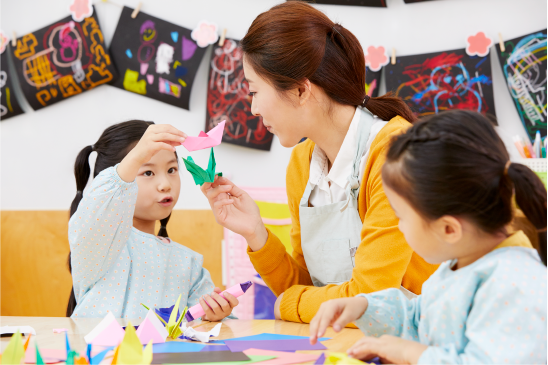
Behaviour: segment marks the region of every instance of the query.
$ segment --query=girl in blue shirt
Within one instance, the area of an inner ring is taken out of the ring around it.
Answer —
[[[323,335],[327,326],[332,325],[336,332],[352,321],[367,335],[348,350],[350,356],[366,360],[378,356],[384,362],[401,364],[546,363],[547,326],[546,277],[546,254],[547,192],[540,179],[526,166],[511,162],[505,146],[488,120],[478,113],[460,110],[434,115],[413,126],[406,133],[395,138],[387,154],[387,159],[382,172],[384,190],[399,219],[399,227],[411,247],[429,263],[442,263],[436,272],[423,284],[421,296],[409,300],[396,288],[350,298],[338,299],[323,303],[310,326],[312,344]],[[506,229],[513,219],[513,199],[538,231],[540,257],[522,230],[509,235]]]
[[[134,318],[144,318],[146,310],[141,303],[151,307],[171,307],[180,295],[182,308],[200,303],[206,312],[204,319],[217,321],[227,317],[238,303],[237,298],[225,293],[226,300],[219,295],[221,289],[215,288],[208,271],[202,267],[203,256],[169,239],[166,226],[180,193],[179,165],[174,146],[180,146],[187,136],[172,126],[134,120],[114,125],[106,129],[95,144],[84,148],[77,157],[75,167],[77,193],[71,207],[71,218],[69,224],[69,240],[71,252],[69,259],[73,280],[73,289],[67,310],[67,316],[78,317],[103,317],[110,311],[117,317]],[[98,152],[91,186],[83,193],[90,174],[89,157],[92,151]],[[161,228],[157,236],[154,231],[157,220],[161,221]]]

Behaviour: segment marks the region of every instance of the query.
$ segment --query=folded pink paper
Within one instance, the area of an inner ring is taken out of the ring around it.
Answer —
[[[65,349],[56,350],[58,349],[40,349],[40,353],[44,362],[47,364],[50,363],[57,363],[67,360],[66,351]],[[25,351],[25,356],[24,363],[29,363],[33,364],[36,363],[36,351],[33,346],[29,346],[26,352]]]
[[[297,364],[307,362],[315,361],[321,355],[320,353],[314,354],[307,354],[295,353],[279,351],[263,350],[259,349],[250,349],[243,352],[249,356],[253,356],[257,355],[262,356],[276,356],[275,359],[255,363],[255,365],[284,365]]]
[[[202,132],[201,131],[197,137],[188,136],[182,145],[189,151],[194,151],[208,148],[216,146],[221,143],[225,125],[226,120],[221,122],[207,133]]]

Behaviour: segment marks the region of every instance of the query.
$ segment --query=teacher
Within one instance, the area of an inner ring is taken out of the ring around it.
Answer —
[[[275,309],[276,317],[288,321],[309,323],[323,302],[332,299],[373,292],[389,288],[400,288],[408,297],[420,293],[423,282],[434,272],[437,266],[428,264],[409,247],[398,227],[398,220],[390,206],[382,187],[381,170],[392,137],[404,131],[415,118],[408,106],[400,99],[388,94],[374,99],[365,94],[365,62],[363,49],[355,36],[341,25],[334,23],[322,12],[303,2],[289,1],[274,7],[255,18],[242,42],[244,74],[249,84],[253,115],[262,116],[264,125],[277,136],[284,147],[294,147],[287,170],[286,185],[292,221],[291,238],[293,253],[289,255],[281,241],[263,225],[258,207],[248,194],[225,178],[219,178],[212,184],[205,183],[201,189],[208,199],[218,223],[247,239],[250,260],[262,278],[278,297]]]

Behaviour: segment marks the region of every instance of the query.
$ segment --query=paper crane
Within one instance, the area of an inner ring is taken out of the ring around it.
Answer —
[[[197,137],[187,137],[185,141],[184,140],[183,145],[189,152],[208,148],[216,146],[221,143],[225,125],[226,120],[222,122],[205,134],[202,130]]]
[[[154,311],[149,310],[143,322],[139,326],[136,333],[140,340],[143,345],[145,345],[150,341],[155,344],[156,343],[164,343],[168,335],[168,331],[160,321]]]
[[[179,308],[181,297],[181,295],[179,295],[178,299],[173,307],[159,309],[163,315],[167,310],[172,310],[167,323],[157,312],[155,313],[157,317],[165,326],[167,330],[169,338],[175,339],[184,334],[180,327],[181,322],[187,312],[188,308],[186,306],[183,312],[179,317]],[[141,303],[140,304],[148,310],[150,310],[147,306]]]
[[[144,349],[137,335],[134,327],[132,326],[130,321],[128,321],[124,337],[120,345],[116,348],[111,365],[122,364],[144,364],[149,365],[152,361],[153,356],[152,347],[152,341],[151,339]]]
[[[94,345],[105,346],[117,346],[122,340],[124,336],[124,330],[116,320],[116,319],[110,311],[105,318],[87,335],[84,338],[86,343]]]
[[[18,329],[12,336],[7,346],[2,354],[1,360],[1,364],[20,364],[21,361],[25,354],[25,349],[22,342],[22,338],[21,334]]]
[[[212,183],[216,175],[222,176],[222,173],[215,173],[216,164],[213,149],[211,147],[211,151],[207,170],[203,169],[195,163],[193,159],[189,155],[188,159],[183,158],[184,163],[186,168],[192,175],[196,185],[202,185],[206,182]]]

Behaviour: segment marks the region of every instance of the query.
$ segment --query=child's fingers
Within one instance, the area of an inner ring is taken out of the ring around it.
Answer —
[[[169,133],[173,134],[186,138],[187,134],[179,130],[173,126],[168,124],[160,124],[158,125],[152,125],[149,127],[153,133],[157,134],[160,133]]]
[[[236,307],[239,303],[239,301],[236,297],[229,293],[225,292],[224,294],[223,292],[223,297],[226,298],[226,299],[230,305],[231,309],[232,308]]]
[[[355,316],[349,305],[346,305],[343,310],[341,314],[335,320],[333,324],[333,329],[337,332],[338,332],[344,328],[347,324],[356,320]]]
[[[185,137],[182,137],[178,135],[170,133],[160,133],[152,135],[151,139],[156,142],[175,142],[181,144],[185,141]]]
[[[211,296],[218,304],[221,308],[224,314],[225,313],[229,313],[231,312],[231,308],[229,302],[224,298],[217,293],[213,292],[211,295]]]
[[[352,346],[347,352],[350,357],[358,359],[370,359],[376,356],[378,354],[375,350],[375,345],[377,338],[366,337],[361,339]]]
[[[176,151],[175,147],[167,143],[161,142],[155,142],[155,146],[158,151],[161,150]]]
[[[199,300],[199,302],[206,315],[208,319],[211,319],[215,317],[215,313],[213,311],[208,305],[203,298],[204,297],[200,297]]]
[[[203,298],[210,307],[214,314],[219,315],[222,311],[220,305],[210,296],[206,294],[203,297]]]

